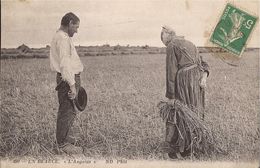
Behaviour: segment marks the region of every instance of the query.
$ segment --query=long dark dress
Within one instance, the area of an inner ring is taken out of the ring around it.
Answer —
[[[207,63],[202,60],[195,45],[189,41],[182,38],[176,38],[170,42],[167,46],[166,66],[166,97],[170,99],[177,99],[188,106],[191,110],[198,114],[199,118],[203,118],[204,114],[205,100],[205,93],[204,89],[200,87],[199,83],[202,76],[203,72],[207,72],[209,76],[209,67]],[[188,152],[187,148],[190,146],[191,140],[185,140],[185,148],[178,151],[176,151],[176,147],[180,146],[183,142],[179,136],[178,131],[175,125],[172,122],[168,121],[166,123],[166,142],[169,142],[174,148],[174,152],[180,152],[184,154]]]

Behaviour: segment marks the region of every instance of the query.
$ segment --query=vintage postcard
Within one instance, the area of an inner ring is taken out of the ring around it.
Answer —
[[[200,168],[206,167],[215,168],[219,167],[254,168],[259,167],[260,158],[259,77],[259,48],[260,44],[259,13],[260,2],[255,0],[212,1],[208,0],[75,0],[1,0],[1,16],[0,101],[0,168],[47,167],[122,168],[143,167]]]

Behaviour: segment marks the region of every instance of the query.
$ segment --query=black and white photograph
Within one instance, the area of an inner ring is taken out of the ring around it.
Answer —
[[[157,167],[186,168],[220,168],[256,168],[260,166],[260,119],[259,114],[260,104],[259,93],[260,58],[259,0],[216,0],[69,0],[1,0],[1,46],[0,69],[0,168],[50,167],[121,168]]]

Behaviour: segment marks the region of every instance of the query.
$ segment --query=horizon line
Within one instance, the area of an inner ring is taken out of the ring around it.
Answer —
[[[142,47],[146,46],[151,47],[163,48],[167,46],[158,46],[145,44],[141,45],[137,44],[138,45],[129,45],[131,44],[126,45],[116,44],[118,45],[104,44],[88,45],[83,45],[77,44],[79,45],[75,45],[75,47],[100,47],[108,45],[110,47],[118,46],[127,47]],[[46,48],[46,47],[51,45],[49,44],[44,45],[46,46],[42,45],[33,45],[33,47],[30,47],[30,45],[24,44],[24,43],[20,45],[15,47],[13,46],[8,46],[2,47],[1,45],[1,49],[16,49],[20,46],[25,45],[30,48],[35,49],[42,48]],[[214,47],[218,48],[216,47],[222,48],[219,46],[215,46],[217,45],[211,46],[208,45],[208,46],[197,45],[195,46],[200,48],[207,47]],[[249,47],[245,47],[248,48],[257,48],[259,49],[260,47],[256,46],[251,46]]]

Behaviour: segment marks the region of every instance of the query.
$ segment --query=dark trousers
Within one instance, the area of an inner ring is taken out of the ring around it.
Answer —
[[[70,143],[70,141],[68,135],[76,116],[76,111],[73,103],[71,99],[69,99],[68,94],[70,87],[68,83],[62,80],[61,74],[59,73],[57,73],[57,77],[56,78],[57,84],[56,91],[58,92],[58,96],[59,106],[57,119],[56,132],[56,137],[58,145],[61,146],[66,143]],[[78,90],[80,86],[80,76],[78,73],[77,75],[75,75],[76,89],[78,92]]]

